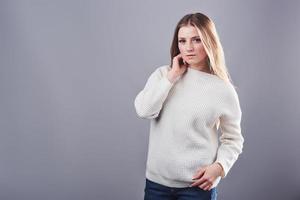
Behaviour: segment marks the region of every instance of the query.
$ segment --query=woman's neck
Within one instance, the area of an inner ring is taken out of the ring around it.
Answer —
[[[207,66],[202,65],[196,66],[194,66],[190,65],[189,67],[193,68],[193,69],[205,72],[210,73],[211,73],[210,68]]]

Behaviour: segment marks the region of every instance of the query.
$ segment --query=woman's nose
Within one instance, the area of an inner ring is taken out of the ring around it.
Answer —
[[[187,43],[186,49],[189,50],[187,51],[193,50],[193,46],[192,43]]]

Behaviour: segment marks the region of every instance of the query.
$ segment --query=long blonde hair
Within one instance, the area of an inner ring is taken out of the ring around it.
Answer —
[[[205,15],[201,13],[191,13],[193,14],[188,14],[183,17],[178,23],[175,30],[171,47],[170,51],[171,55],[171,68],[172,64],[173,57],[180,53],[178,46],[178,33],[180,28],[184,26],[192,25],[196,28],[202,42],[205,50],[208,57],[207,61],[212,73],[216,75],[220,78],[227,82],[232,82],[231,78],[226,66],[225,61],[224,52],[217,32],[215,26],[213,22],[210,18]]]

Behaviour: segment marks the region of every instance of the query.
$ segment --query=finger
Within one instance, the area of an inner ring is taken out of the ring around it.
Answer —
[[[176,57],[182,57],[182,54],[180,53],[178,53]]]
[[[191,187],[198,186],[200,184],[199,181],[196,181],[194,182],[188,186]]]
[[[202,182],[198,180],[196,181],[194,181],[190,186],[190,187],[197,186],[203,183],[203,180]]]
[[[208,177],[203,175],[199,180],[198,180],[200,184],[204,183],[204,182],[208,181]]]
[[[178,61],[179,59],[180,54],[177,54],[177,55],[173,57],[173,61]]]
[[[203,183],[198,186],[204,190],[208,187],[210,186],[210,182],[207,181]]]
[[[178,59],[183,59],[182,54],[180,53],[176,56],[176,59],[180,60]]]
[[[183,61],[185,66],[189,65],[188,64],[184,59]]]
[[[203,177],[201,178],[190,185],[191,187],[200,185],[204,183],[205,181],[206,183],[206,179],[203,179]]]
[[[211,184],[208,189],[209,190],[211,190],[213,185],[214,184]]]
[[[210,189],[212,185],[213,184],[210,184],[203,189],[205,190],[210,190]]]
[[[177,54],[177,55],[172,58],[174,59],[178,59],[181,55],[181,53]]]
[[[196,175],[193,176],[192,179],[193,180],[200,178],[202,175],[203,177],[203,175],[205,171],[205,169],[203,168],[201,168],[197,170]]]

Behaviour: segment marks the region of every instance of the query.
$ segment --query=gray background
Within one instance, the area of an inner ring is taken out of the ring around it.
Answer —
[[[237,89],[243,113],[242,128],[245,139],[244,151],[226,178],[219,184],[218,195],[221,200],[252,199],[293,200],[300,199],[299,119],[300,113],[299,105],[300,95],[298,90],[300,69],[299,53],[300,49],[300,1],[260,1],[180,1],[105,1],[29,0],[25,1],[1,0],[0,5],[0,166],[0,200],[70,199],[75,200],[91,200],[142,199],[144,192],[146,158],[150,121],[137,118],[134,108],[134,98],[143,87],[149,75],[156,67],[169,63],[169,50],[175,26],[179,19],[189,12],[203,12],[214,20],[223,45],[228,67]]]

